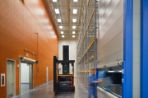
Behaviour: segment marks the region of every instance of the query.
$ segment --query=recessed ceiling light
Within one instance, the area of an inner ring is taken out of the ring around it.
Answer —
[[[63,30],[62,32],[61,30],[61,34],[64,34]]]
[[[73,0],[73,2],[78,2],[78,0]]]
[[[66,36],[62,35],[62,39],[63,38]]]
[[[58,8],[56,9],[55,10],[56,15],[57,14],[61,13],[60,12]]]
[[[53,2],[57,2],[57,0],[52,0]]]
[[[72,19],[72,20],[74,23],[77,22],[77,19]]]
[[[77,14],[78,10],[77,9],[73,9],[73,14]]]
[[[60,29],[63,29],[63,26],[59,26]]]
[[[76,34],[75,30],[74,32],[73,30],[72,34]]]
[[[77,36],[73,35],[71,36],[74,38]]]
[[[61,19],[57,19],[58,22],[61,22]]]
[[[72,29],[76,29],[76,26],[72,26]]]

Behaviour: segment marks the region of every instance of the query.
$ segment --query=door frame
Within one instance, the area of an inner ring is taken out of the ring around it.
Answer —
[[[7,60],[6,58],[6,92],[7,98],[8,98],[8,87],[7,80],[8,82],[7,78],[8,74],[7,75],[8,71],[7,73],[8,65],[8,61],[10,61],[14,62],[13,68],[14,72],[14,86],[13,90],[14,92],[13,93],[15,97],[16,95],[16,60],[8,58]]]

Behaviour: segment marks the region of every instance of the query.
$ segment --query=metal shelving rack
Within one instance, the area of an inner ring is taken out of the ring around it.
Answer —
[[[95,68],[96,64],[95,62],[97,61],[97,46],[96,29],[97,31],[96,22],[96,0],[86,0],[86,1],[84,0],[83,5],[81,19],[80,26],[81,27],[78,39],[77,54],[77,69],[78,77],[82,80],[85,85],[87,82],[88,71],[93,68]]]

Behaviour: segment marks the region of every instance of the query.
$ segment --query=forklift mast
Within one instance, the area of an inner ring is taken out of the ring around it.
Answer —
[[[55,94],[69,92],[73,92],[75,91],[74,80],[74,64],[75,60],[69,60],[69,47],[70,46],[67,45],[63,46],[63,60],[58,60],[58,59],[55,55],[53,58],[54,65],[53,66],[54,73],[53,74],[54,79],[53,80],[54,85],[52,86],[54,86],[53,89],[55,93]],[[62,74],[59,74],[59,65],[62,65],[62,69],[60,70],[62,70]],[[70,64],[72,67],[72,72],[73,72],[71,75],[70,70]]]

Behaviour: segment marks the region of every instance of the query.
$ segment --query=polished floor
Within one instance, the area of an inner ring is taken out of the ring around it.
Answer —
[[[32,90],[28,91],[27,91],[19,96],[13,97],[14,98],[88,98],[87,95],[88,97],[87,90],[83,87],[81,86],[84,84],[78,83],[76,82],[78,81],[75,82],[76,86],[75,84],[76,88],[75,93],[71,93],[61,94],[54,96],[53,90],[52,87],[53,83],[51,82],[50,82],[47,84],[45,84]]]
[[[29,83],[21,83],[21,94],[25,93],[28,89],[29,91]]]
[[[18,96],[12,98],[88,98],[88,91],[86,87],[87,86],[83,84],[86,84],[81,82],[77,79],[75,79],[75,93],[71,93],[61,94],[55,96],[53,92],[53,88],[51,87],[53,87],[53,83],[52,81],[47,84],[42,85],[32,90],[29,90],[22,94]],[[119,97],[113,96],[113,95],[107,92],[102,89],[99,89],[98,87],[98,98],[121,98]]]

